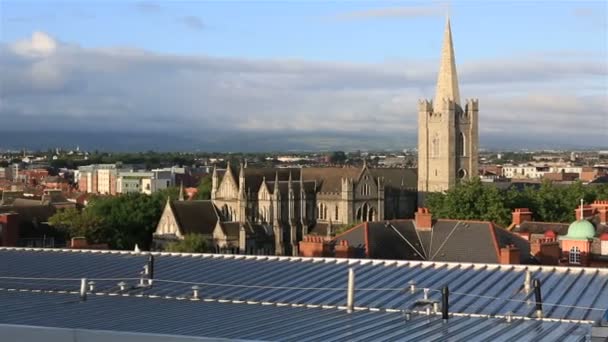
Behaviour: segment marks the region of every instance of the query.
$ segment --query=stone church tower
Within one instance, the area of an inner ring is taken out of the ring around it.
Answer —
[[[418,107],[418,205],[423,207],[426,193],[446,191],[453,186],[460,180],[478,176],[478,99],[467,100],[463,109],[461,105],[453,44],[450,23],[448,18],[446,25],[435,97],[434,101],[420,100]]]

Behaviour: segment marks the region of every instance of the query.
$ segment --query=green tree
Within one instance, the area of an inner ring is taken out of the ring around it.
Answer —
[[[104,223],[102,218],[97,216],[86,210],[82,211],[73,208],[70,208],[59,211],[49,218],[49,224],[67,235],[68,238],[75,237],[84,237],[91,243],[104,243],[103,239]]]
[[[169,243],[165,250],[171,252],[192,253],[203,253],[208,251],[208,247],[206,239],[200,234],[187,234],[183,240]]]
[[[346,154],[342,151],[334,151],[330,156],[330,162],[336,164],[340,164],[345,162],[347,158]]]
[[[495,187],[490,186],[486,186],[478,179],[474,179],[468,182],[464,182],[460,183],[445,193],[430,193],[427,198],[427,205],[434,216],[440,218],[444,218],[468,220],[481,220],[492,221],[504,226],[508,225],[510,221],[510,209],[507,205],[507,198],[506,194]]]
[[[212,176],[211,175],[207,175],[201,179],[199,184],[197,188],[198,192],[197,191],[196,199],[201,200],[209,200],[211,197],[212,180]]]

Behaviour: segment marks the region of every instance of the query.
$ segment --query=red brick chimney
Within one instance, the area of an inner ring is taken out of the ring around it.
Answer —
[[[530,243],[530,251],[533,256],[543,265],[558,265],[561,257],[561,248],[558,241],[553,238],[547,238],[545,239],[538,239]]]
[[[19,219],[19,215],[16,213],[2,213],[0,216],[0,246],[13,247],[17,246],[17,242],[19,234],[19,225],[18,223]]]
[[[341,240],[336,244],[334,250],[336,259],[337,258],[352,258],[354,255],[354,248],[350,246],[349,245],[347,240]]]
[[[608,200],[595,200],[591,205],[591,207],[597,210],[597,213],[599,217],[600,224],[608,224]]]
[[[426,230],[430,230],[432,227],[432,216],[428,209],[428,208],[421,207],[417,209],[419,210],[415,213],[415,223],[416,229]]]
[[[515,246],[511,244],[504,247],[500,249],[500,264],[520,264],[520,250]]]
[[[513,212],[512,213],[512,224],[516,226],[522,225],[520,224],[527,221],[532,221],[532,212],[527,208],[515,208]]]
[[[307,257],[324,257],[329,256],[329,246],[325,238],[320,236],[308,235],[304,236],[302,241],[299,242],[299,255]]]

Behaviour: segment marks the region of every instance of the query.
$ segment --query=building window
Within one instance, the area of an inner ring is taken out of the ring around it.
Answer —
[[[580,264],[581,262],[581,254],[580,249],[576,246],[575,246],[571,248],[569,254],[569,263],[572,264]]]
[[[608,255],[608,241],[601,241],[601,255]]]
[[[335,207],[335,220],[339,220],[339,209],[337,205]]]
[[[438,136],[436,135],[435,135],[432,141],[431,146],[431,157],[439,157],[439,149],[440,141]]]
[[[466,156],[465,149],[465,138],[464,133],[460,132],[457,137],[457,144],[456,149],[458,157],[459,156]]]

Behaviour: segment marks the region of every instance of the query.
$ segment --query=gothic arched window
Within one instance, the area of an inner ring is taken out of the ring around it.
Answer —
[[[362,214],[362,221],[368,221],[369,219],[369,207],[367,203],[366,203],[362,206],[361,210]]]
[[[576,246],[575,246],[571,248],[569,252],[569,263],[572,264],[580,264],[581,262],[581,254],[580,249]]]
[[[339,209],[337,205],[335,207],[335,220],[339,220]]]
[[[458,156],[466,156],[465,143],[465,137],[463,132],[459,132],[461,133],[458,133],[457,138],[456,152]]]
[[[431,145],[431,157],[439,157],[440,140],[438,135],[435,135],[432,140]]]

